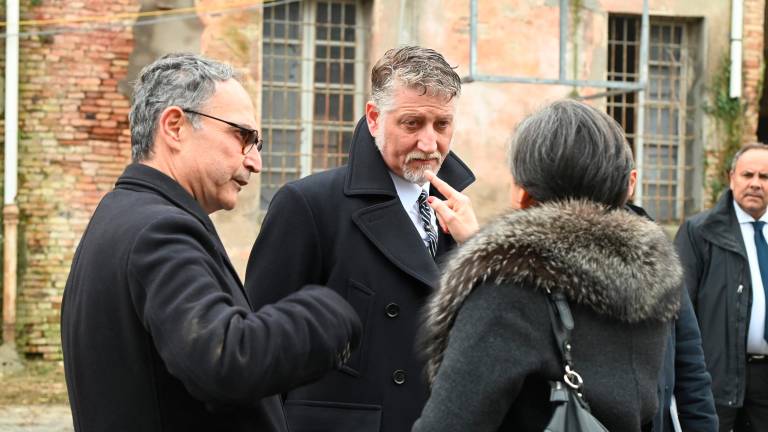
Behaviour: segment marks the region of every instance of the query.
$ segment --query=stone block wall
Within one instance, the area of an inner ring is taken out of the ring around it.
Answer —
[[[67,23],[67,18],[104,17],[112,24],[117,24],[115,14],[138,12],[139,3],[133,0],[78,0],[37,0],[33,5],[26,1],[21,8],[22,20],[56,20],[60,22],[31,27],[25,26],[22,31],[62,29],[62,34],[25,36],[20,39],[19,144],[19,178],[18,203],[20,210],[19,239],[19,280],[17,323],[19,351],[28,356],[53,360],[61,358],[59,325],[62,294],[76,245],[97,203],[112,186],[130,158],[130,139],[127,121],[130,100],[118,91],[118,82],[126,76],[129,55],[133,49],[132,25],[95,29],[88,23]]]

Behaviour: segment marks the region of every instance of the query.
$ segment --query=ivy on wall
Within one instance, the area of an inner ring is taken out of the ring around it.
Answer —
[[[710,102],[704,109],[706,114],[714,120],[718,142],[716,148],[711,157],[705,157],[705,167],[709,162],[714,165],[706,171],[712,173],[706,185],[710,195],[709,202],[714,203],[729,184],[729,174],[732,158],[741,146],[745,122],[745,116],[747,104],[739,98],[731,98],[729,94],[730,70],[730,58],[726,55],[722,60],[708,90],[710,94]]]

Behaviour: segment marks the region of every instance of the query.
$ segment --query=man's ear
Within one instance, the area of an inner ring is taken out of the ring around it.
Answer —
[[[366,115],[366,119],[370,134],[375,137],[379,127],[379,123],[381,119],[381,114],[377,106],[371,101],[366,103],[365,111]]]
[[[170,106],[163,110],[159,117],[158,126],[156,133],[156,142],[161,142],[171,150],[177,152],[181,150],[181,138],[182,128],[186,125],[190,126],[188,119],[181,108],[177,106]]]

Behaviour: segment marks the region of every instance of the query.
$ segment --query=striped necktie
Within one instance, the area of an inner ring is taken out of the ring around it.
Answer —
[[[436,253],[437,241],[437,237],[432,225],[431,220],[432,211],[427,202],[427,195],[426,191],[422,190],[418,200],[420,217],[426,234],[427,247],[432,257],[434,257]]]
[[[768,298],[768,243],[767,243],[763,233],[763,226],[766,223],[762,221],[752,222],[755,232],[754,237],[756,248],[759,267],[764,291],[766,291],[766,298]],[[768,319],[765,319],[764,326],[764,334],[763,338],[768,342]]]

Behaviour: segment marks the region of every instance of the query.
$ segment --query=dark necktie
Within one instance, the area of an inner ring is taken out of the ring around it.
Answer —
[[[436,255],[437,237],[431,222],[431,209],[427,202],[427,195],[426,191],[422,190],[418,200],[420,217],[427,237],[427,247],[432,257]],[[765,252],[768,254],[768,246]],[[766,261],[767,265],[768,261]]]
[[[757,254],[763,288],[766,293],[766,301],[768,301],[768,243],[767,243],[763,233],[763,227],[766,223],[762,221],[752,222],[755,231],[754,238]],[[764,333],[763,338],[768,342],[768,319],[765,319],[764,328]]]

